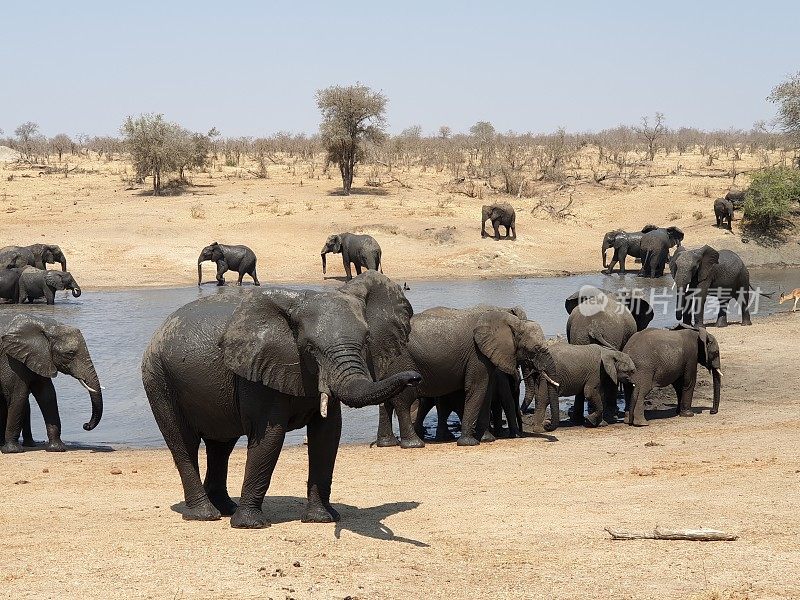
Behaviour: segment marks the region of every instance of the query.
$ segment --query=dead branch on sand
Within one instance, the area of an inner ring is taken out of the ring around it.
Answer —
[[[695,529],[668,530],[657,527],[651,532],[632,532],[614,529],[607,527],[605,529],[611,536],[613,540],[651,539],[662,540],[714,541],[734,541],[738,539],[738,536],[717,530],[704,528]]]

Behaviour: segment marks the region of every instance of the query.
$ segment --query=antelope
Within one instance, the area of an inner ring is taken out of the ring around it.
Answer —
[[[791,312],[796,312],[798,303],[800,300],[800,288],[797,288],[788,293],[781,293],[779,299],[779,303],[781,304],[787,301],[794,299],[794,304]]]

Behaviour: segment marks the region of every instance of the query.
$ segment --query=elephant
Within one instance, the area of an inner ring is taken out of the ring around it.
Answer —
[[[81,297],[81,289],[70,272],[38,269],[34,267],[25,267],[19,277],[18,286],[19,294],[18,299],[21,304],[27,299],[31,303],[36,299],[44,297],[48,305],[53,305],[56,290],[70,289],[74,298]]]
[[[717,198],[714,203],[714,210],[716,221],[716,227],[726,226],[727,230],[732,230],[733,211],[734,213],[733,203],[729,200],[725,198]],[[724,224],[727,220],[727,225]]]
[[[619,384],[630,380],[636,369],[634,363],[627,354],[597,344],[579,345],[570,344],[562,341],[550,345],[549,350],[556,363],[556,379],[560,385],[558,392],[559,396],[575,396],[575,403],[571,412],[571,418],[574,424],[584,424],[584,401],[589,400],[591,410],[585,420],[585,424],[595,427],[616,422],[617,412],[616,396]],[[530,388],[536,391],[535,397],[537,403],[550,400],[547,395],[540,395],[543,383],[525,378],[526,390]],[[524,412],[532,400],[526,392],[526,398],[522,408]]]
[[[582,345],[595,343],[620,351],[633,334],[646,328],[655,316],[647,300],[629,296],[619,300],[610,292],[588,285],[583,287],[565,300],[565,308],[569,316],[566,329],[568,343]]]
[[[648,393],[655,387],[674,386],[678,399],[678,415],[686,417],[695,416],[691,410],[698,363],[712,372],[713,386],[713,402],[710,414],[716,414],[719,408],[721,384],[720,349],[716,339],[703,328],[694,328],[679,324],[670,330],[650,329],[636,333],[625,346],[624,351],[634,362],[636,370],[630,381],[624,384],[626,399],[625,422],[630,425],[643,426],[649,424],[644,415],[644,402]]]
[[[28,247],[22,246],[7,246],[0,249],[0,269],[17,268],[23,268],[34,265],[35,259],[33,253]]]
[[[494,231],[494,240],[500,240],[499,226],[505,227],[505,239],[509,239],[516,240],[515,215],[515,209],[508,203],[503,202],[482,206],[481,238],[489,237],[484,227],[487,220],[491,220]]]
[[[0,270],[0,298],[8,300],[12,303],[17,303],[19,299],[19,280],[22,269],[18,268],[8,268],[10,269]]]
[[[342,428],[341,403],[356,408],[379,404],[419,383],[419,372],[400,372],[377,382],[374,377],[407,343],[412,309],[399,286],[380,273],[368,271],[338,289],[321,291],[278,288],[248,290],[244,295],[220,294],[199,299],[175,311],[155,333],[142,359],[142,378],[149,403],[181,478],[186,506],[184,520],[215,520],[230,514],[233,528],[262,528],[270,525],[261,507],[287,431],[307,427],[309,466],[307,485],[308,502],[301,519],[305,522],[333,522],[340,516],[330,503],[331,483]],[[238,438],[244,434],[248,441],[244,480],[238,507],[229,497],[226,481],[229,457]],[[198,463],[198,449],[201,439],[205,442],[207,458],[205,481],[201,482]]]
[[[626,273],[626,269],[625,265],[627,256],[632,256],[640,260],[643,256],[641,248],[641,240],[644,232],[627,232],[621,229],[618,229],[607,232],[604,236],[602,244],[602,257],[604,272],[610,275],[613,271],[614,267],[618,262],[620,266],[620,273]],[[607,261],[607,251],[613,247],[614,251],[610,264]],[[649,230],[656,227],[651,225],[646,225],[644,229]]]
[[[323,275],[326,274],[326,253],[341,253],[347,281],[352,280],[351,263],[355,266],[357,275],[362,274],[362,269],[378,271],[382,273],[381,264],[381,249],[378,243],[372,236],[347,233],[333,234],[328,237],[320,253],[322,262]]]
[[[669,249],[680,245],[684,238],[684,232],[680,229],[673,226],[665,228],[656,228],[651,225],[643,229],[643,235],[641,240],[642,266],[639,277],[658,278],[663,276],[665,267],[669,259]]]
[[[725,194],[724,199],[730,201],[734,209],[738,210],[743,208],[746,196],[746,191],[735,191],[731,190]]]
[[[257,259],[255,254],[249,247],[242,245],[227,245],[214,242],[202,249],[197,262],[198,286],[202,285],[202,263],[206,261],[214,261],[217,266],[216,279],[218,287],[225,285],[224,273],[230,270],[237,271],[239,276],[237,286],[241,286],[244,275],[249,274],[255,286],[260,286],[256,271],[256,265]]]
[[[749,309],[751,288],[748,270],[739,255],[729,250],[718,251],[710,246],[706,245],[700,248],[676,250],[670,261],[670,270],[674,280],[677,294],[676,309],[676,318],[686,324],[691,325],[703,326],[705,303],[709,293],[717,297],[720,305],[716,323],[717,327],[727,327],[727,308],[730,300],[735,298],[740,302],[742,315],[742,325],[752,325]],[[768,297],[771,294],[761,294]]]
[[[87,431],[94,429],[100,422],[103,412],[102,389],[86,343],[80,330],[49,318],[26,314],[0,315],[0,431],[0,452],[15,453],[24,451],[19,444],[20,431],[24,429],[23,444],[29,446],[35,445],[30,432],[30,413],[29,396],[32,392],[40,408],[45,421],[48,439],[45,450],[56,452],[66,451],[66,447],[61,439],[61,426],[56,393],[52,380],[59,372],[67,374],[78,380],[89,391],[92,408],[91,419],[82,426]]]
[[[0,249],[0,268],[6,268],[31,266],[45,270],[47,265],[53,263],[60,263],[62,272],[67,270],[67,262],[62,250],[58,245],[37,243],[29,246],[8,246]]]
[[[418,389],[407,391],[383,405],[379,413],[377,445],[381,447],[397,445],[398,441],[392,430],[392,412],[397,412],[400,429],[400,444],[404,449],[425,447],[411,423],[411,407],[417,396],[433,398],[463,392],[465,399],[458,446],[476,446],[489,425],[490,412],[489,393],[490,383],[496,370],[511,376],[521,366],[545,378],[555,390],[557,384],[550,375],[556,366],[546,347],[543,333],[538,323],[528,321],[522,308],[506,309],[485,305],[479,305],[468,309],[436,307],[414,316],[411,320],[411,331],[406,349],[390,363],[384,375],[412,369],[422,374],[423,380]],[[534,418],[534,430],[543,432],[544,403]],[[551,410],[558,410],[558,393],[552,392]]]

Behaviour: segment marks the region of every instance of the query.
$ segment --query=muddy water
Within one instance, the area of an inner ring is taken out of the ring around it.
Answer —
[[[163,440],[153,418],[142,386],[139,368],[142,354],[153,332],[171,312],[184,304],[203,296],[219,293],[241,293],[240,288],[203,286],[203,288],[151,289],[94,292],[87,291],[78,299],[58,297],[56,306],[0,305],[0,311],[30,311],[51,316],[81,329],[86,339],[105,390],[105,412],[101,424],[92,432],[84,432],[81,426],[91,414],[88,395],[76,381],[65,375],[58,376],[54,383],[58,392],[64,439],[75,443],[126,446],[163,446]],[[417,312],[435,306],[466,307],[480,303],[508,306],[521,305],[530,317],[539,322],[547,336],[563,333],[567,317],[563,304],[564,298],[586,284],[610,289],[643,287],[646,299],[655,284],[656,317],[651,326],[660,327],[675,324],[670,276],[654,281],[619,275],[606,276],[599,274],[556,278],[438,282],[411,282],[407,296]],[[374,440],[377,421],[377,407],[359,410],[345,409],[343,441],[353,443],[368,442]],[[800,288],[800,271],[783,269],[751,269],[752,284],[768,291]],[[788,303],[779,308],[775,300],[761,298],[754,317],[792,308]],[[33,406],[34,435],[38,439],[45,439],[43,422],[34,401]],[[296,444],[302,441],[304,430],[287,434],[287,443]],[[740,310],[731,308],[729,315],[730,322],[738,321]],[[705,318],[712,319],[716,308],[711,301]],[[328,282],[324,285],[338,285],[338,282]]]

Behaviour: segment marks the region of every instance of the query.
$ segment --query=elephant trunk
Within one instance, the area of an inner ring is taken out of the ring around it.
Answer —
[[[92,412],[90,420],[83,425],[84,430],[89,431],[93,430],[101,420],[103,412],[103,404],[102,389],[96,372],[90,358],[89,366],[82,369],[77,373],[69,373],[74,377],[86,388],[89,393],[92,406]]]
[[[609,245],[605,240],[602,245],[602,252],[601,250],[602,258],[603,268],[607,268],[608,267],[607,256],[607,252],[610,247],[610,243]]]
[[[712,369],[713,389],[713,402],[711,411],[711,414],[717,414],[719,408],[721,389],[721,371],[717,368]]]
[[[199,287],[202,283],[202,259],[199,259],[198,262],[197,266],[198,282]]]
[[[326,274],[326,254],[324,251],[321,253],[322,269],[323,275]]]
[[[66,258],[62,258],[60,262],[62,270],[62,272],[66,272],[67,270],[67,265]]]
[[[332,385],[331,390],[335,397],[348,406],[354,408],[361,408],[371,405],[379,405],[391,399],[402,392],[411,385],[415,385],[422,380],[418,372],[408,371],[393,375],[383,380],[376,382],[365,376],[353,377],[344,383]]]
[[[80,297],[82,292],[81,293],[81,288],[78,286],[76,286],[71,289],[72,296],[76,298]]]

